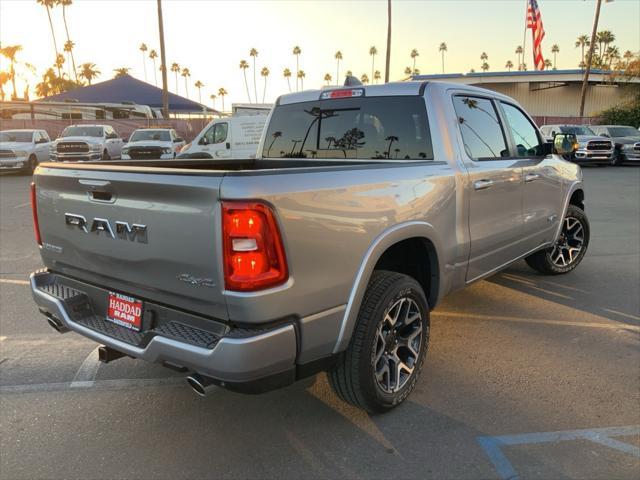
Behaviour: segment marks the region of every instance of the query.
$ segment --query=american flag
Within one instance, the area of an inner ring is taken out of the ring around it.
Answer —
[[[536,0],[528,0],[527,17],[527,28],[532,29],[533,43],[534,62],[536,70],[544,70],[544,61],[541,44],[545,34],[541,17],[540,9]]]

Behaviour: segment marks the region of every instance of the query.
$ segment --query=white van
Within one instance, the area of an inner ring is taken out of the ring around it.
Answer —
[[[262,133],[268,115],[252,115],[214,119],[189,143],[182,148],[179,157],[184,158],[244,159],[249,158],[255,158]]]

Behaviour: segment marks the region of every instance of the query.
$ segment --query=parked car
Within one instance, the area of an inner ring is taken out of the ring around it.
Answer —
[[[584,209],[584,191],[580,167],[561,158],[574,150],[575,135],[558,133],[552,145],[543,139],[533,121],[514,100],[497,92],[463,85],[432,82],[405,82],[301,92],[282,96],[271,113],[255,159],[197,161],[176,160],[44,165],[37,169],[32,194],[36,237],[46,269],[31,274],[31,287],[35,301],[51,326],[60,332],[73,331],[102,344],[100,359],[106,363],[126,355],[194,373],[187,379],[194,390],[204,396],[215,384],[240,391],[259,392],[279,387],[326,369],[332,386],[341,399],[370,411],[386,411],[403,402],[413,389],[424,365],[430,333],[429,313],[449,293],[488,276],[523,258],[538,272],[554,276],[574,270],[583,259],[589,243],[589,224]]]
[[[161,159],[174,159],[184,146],[185,142],[177,133],[173,128],[144,128],[135,130],[122,150],[121,158],[124,160]]]
[[[38,163],[48,159],[51,142],[49,136],[45,130],[17,129],[19,130],[8,130],[0,131],[0,170],[22,171],[31,175]]]
[[[600,166],[612,164],[614,160],[614,146],[612,141],[605,137],[597,135],[590,127],[582,125],[545,125],[540,128],[542,133],[548,141],[553,141],[554,136],[559,133],[570,134],[576,135],[578,144],[577,149],[567,159],[576,163],[588,165],[596,165]]]
[[[121,157],[121,150],[124,142],[110,125],[72,125],[65,128],[58,139],[53,142],[50,152],[50,161],[84,161],[117,159]]]
[[[255,158],[257,149],[267,117],[267,115],[245,115],[241,116],[216,119],[212,121],[189,143],[181,151],[181,158],[236,159]]]
[[[635,164],[640,164],[640,132],[631,126],[609,125],[600,125],[592,127],[595,133],[604,137],[610,138],[615,143],[616,153],[614,164],[632,163]]]

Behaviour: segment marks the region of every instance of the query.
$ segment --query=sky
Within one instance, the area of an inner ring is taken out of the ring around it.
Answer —
[[[372,60],[368,53],[371,46],[376,46],[375,69],[384,73],[387,20],[387,1],[294,0],[220,1],[198,0],[163,0],[165,39],[168,65],[175,62],[190,69],[189,98],[199,100],[194,81],[203,81],[202,101],[210,105],[209,95],[223,86],[228,92],[224,105],[248,101],[242,72],[237,65],[242,58],[252,65],[247,72],[251,99],[255,100],[252,58],[248,55],[251,48],[257,48],[256,70],[257,100],[263,101],[264,83],[259,71],[266,65],[271,73],[268,78],[265,101],[270,102],[289,89],[281,71],[286,67],[295,73],[296,65],[292,50],[296,44],[301,48],[300,67],[305,73],[304,88],[320,88],[326,73],[336,77],[335,51],[340,50],[343,55],[340,76],[348,69],[358,76],[367,73],[371,78]],[[523,43],[526,0],[393,0],[391,80],[403,79],[405,67],[413,65],[409,54],[414,47],[419,51],[416,66],[423,73],[441,73],[440,42],[446,42],[445,71],[449,73],[480,69],[482,52],[487,52],[490,71],[502,71],[507,60],[517,63],[515,48]],[[156,0],[75,0],[66,11],[70,37],[75,43],[76,64],[94,62],[102,74],[95,82],[110,79],[117,67],[129,67],[133,76],[144,80],[143,57],[138,48],[142,42],[159,51]],[[46,10],[34,0],[0,0],[0,42],[3,46],[17,44],[24,46],[17,59],[36,66],[36,76],[18,66],[18,91],[22,93],[26,82],[31,86],[31,95],[44,70],[52,64],[55,56]],[[577,68],[581,50],[574,47],[576,36],[591,33],[596,0],[538,0],[546,33],[542,52],[551,58],[551,45],[559,44],[558,68]],[[603,4],[598,29],[614,31],[619,50],[640,53],[640,0],[617,0]],[[66,39],[61,8],[55,7],[51,14],[60,51]],[[531,34],[529,30],[526,35],[527,64],[531,65]],[[147,58],[147,80],[153,84],[155,80],[151,61]],[[185,79],[179,76],[177,93],[185,95]],[[169,71],[169,90],[176,93],[176,79]],[[0,70],[7,70],[7,62],[0,58]],[[295,91],[295,78],[290,79]]]

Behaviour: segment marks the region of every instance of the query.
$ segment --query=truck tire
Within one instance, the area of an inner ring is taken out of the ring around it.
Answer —
[[[110,157],[108,151],[105,149],[102,155],[102,160],[110,160]]]
[[[525,259],[529,266],[540,273],[548,275],[555,275],[567,273],[576,268],[584,257],[589,243],[590,233],[590,228],[588,220],[583,210],[574,205],[569,205],[564,219],[560,237],[554,246],[534,253]]]
[[[403,402],[412,391],[420,374],[427,351],[429,336],[429,308],[423,289],[413,278],[403,274],[381,270],[374,272],[366,290],[349,346],[339,363],[328,374],[330,384],[335,392],[342,400],[372,413],[388,411]]]

